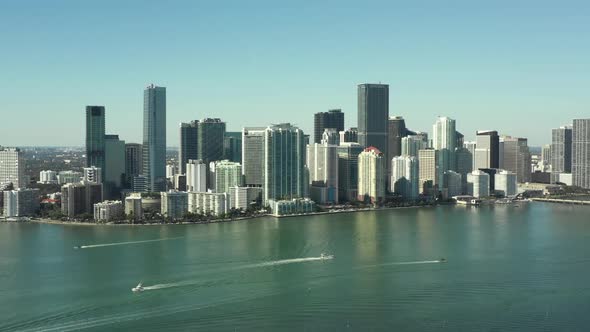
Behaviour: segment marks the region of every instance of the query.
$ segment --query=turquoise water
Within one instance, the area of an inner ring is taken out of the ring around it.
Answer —
[[[486,208],[445,207],[396,210],[290,218],[279,220],[268,218],[230,223],[178,226],[69,226],[38,224],[0,224],[0,331],[104,331],[220,330],[225,331],[294,330],[299,331],[383,330],[388,331],[556,331],[586,331],[590,322],[590,208],[536,203],[527,203],[519,207],[501,206]],[[130,289],[142,280],[147,291],[135,295]],[[333,259],[319,259],[322,252],[335,255]],[[73,246],[91,246],[76,251]],[[448,259],[447,263],[437,262],[442,257]]]

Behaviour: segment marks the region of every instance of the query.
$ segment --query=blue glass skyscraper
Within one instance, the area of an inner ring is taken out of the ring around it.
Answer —
[[[144,109],[143,132],[143,174],[146,178],[149,191],[157,192],[166,190],[166,176],[165,172],[166,160],[166,88],[156,86],[151,83],[144,91]]]

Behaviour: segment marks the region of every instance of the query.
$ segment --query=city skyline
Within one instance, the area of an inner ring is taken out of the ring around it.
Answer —
[[[0,84],[0,110],[15,123],[27,123],[29,135],[22,135],[22,126],[11,126],[0,131],[0,143],[10,146],[53,145],[83,146],[84,131],[71,129],[84,118],[80,111],[85,105],[105,105],[110,132],[118,133],[125,142],[141,143],[141,128],[132,125],[141,121],[141,87],[152,82],[169,88],[167,129],[169,146],[178,146],[175,130],[179,123],[207,117],[216,117],[228,122],[228,131],[239,131],[243,128],[290,121],[307,133],[313,133],[313,114],[339,108],[346,114],[345,128],[356,126],[356,84],[381,82],[390,85],[390,116],[403,115],[409,129],[427,131],[438,115],[457,119],[457,130],[465,134],[466,140],[473,140],[476,130],[498,130],[499,134],[526,137],[532,147],[550,143],[548,136],[553,127],[571,124],[569,119],[583,118],[590,100],[583,89],[590,83],[588,48],[578,40],[589,32],[583,13],[588,10],[588,4],[570,2],[570,6],[530,1],[510,5],[510,11],[500,4],[478,4],[462,1],[424,6],[414,4],[384,3],[374,6],[347,3],[331,4],[283,5],[262,2],[225,7],[219,4],[198,4],[177,2],[175,6],[131,2],[114,7],[114,1],[89,6],[65,1],[51,6],[39,1],[37,7],[19,3],[7,4],[0,16],[0,24],[7,32],[7,45],[15,45],[5,55],[4,79]],[[161,40],[161,47],[148,49],[152,37]],[[107,15],[114,22],[107,27],[100,23]],[[558,119],[543,117],[538,114],[560,114]],[[535,117],[535,126],[520,126]],[[68,132],[67,137],[56,137],[55,132]],[[154,58],[160,59],[157,66],[149,65]]]

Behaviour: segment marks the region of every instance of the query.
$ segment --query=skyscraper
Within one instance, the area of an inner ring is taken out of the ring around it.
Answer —
[[[475,162],[474,169],[487,168],[499,168],[499,137],[497,131],[486,130],[488,131],[477,131],[475,152],[474,156]]]
[[[86,167],[96,166],[102,170],[104,177],[105,170],[105,106],[86,106]]]
[[[264,183],[264,146],[265,132],[266,128],[262,127],[245,127],[242,132],[242,169],[246,186],[257,187],[262,187]]]
[[[26,187],[25,178],[25,165],[22,151],[17,148],[0,147],[0,191],[11,183],[14,189]]]
[[[509,171],[503,170],[493,176],[495,176],[495,189],[496,193],[506,197],[513,196],[517,194],[517,183],[516,174]]]
[[[437,191],[440,181],[439,177],[440,175],[438,171],[437,166],[439,164],[437,151],[431,148],[419,150],[418,156],[419,162],[419,192],[430,195]]]
[[[456,166],[456,170],[461,176],[462,185],[461,190],[462,192],[466,192],[466,185],[467,175],[473,171],[473,153],[475,149],[474,145],[470,148],[464,147],[460,147],[456,149],[455,154]],[[464,142],[464,146],[469,146],[469,142],[465,143]]]
[[[307,182],[305,178],[305,170],[306,152],[304,134],[302,130],[293,126],[287,122],[282,124],[272,125],[265,129],[264,138],[264,204],[269,204],[269,200],[276,200],[297,198],[304,197],[306,193]]]
[[[339,109],[333,109],[326,112],[321,112],[314,114],[314,143],[320,143],[325,129],[330,128],[336,129],[336,133],[344,130],[344,113]]]
[[[358,143],[365,147],[373,147],[386,153],[388,152],[388,138],[389,98],[389,86],[384,84],[360,84],[358,87]]]
[[[142,174],[142,145],[135,143],[125,143],[125,175],[126,179],[125,188],[131,188],[132,186],[133,178],[138,175]]]
[[[516,174],[517,181],[522,183],[531,181],[531,156],[528,147],[526,138],[522,138],[506,136],[502,137],[503,145],[503,164],[499,166],[505,170],[510,171]]]
[[[419,175],[418,158],[411,156],[397,156],[392,159],[392,164],[391,187],[393,192],[400,195],[404,198],[410,200],[418,198],[419,190]]]
[[[588,189],[590,188],[590,119],[573,119],[572,144],[572,181],[573,185]]]
[[[226,124],[218,118],[208,118],[201,120],[196,120],[189,123],[181,123],[180,128],[179,168],[182,174],[188,160],[193,159],[199,159],[208,164],[213,161],[223,160],[224,154],[224,144]]]
[[[119,135],[105,135],[105,163],[106,171],[103,171],[104,194],[107,199],[112,199],[119,198],[120,192],[123,187],[125,179],[125,162],[126,160],[125,141],[119,139]]]
[[[188,160],[186,167],[186,183],[187,191],[192,192],[207,192],[207,187],[206,185],[207,181],[207,168],[205,164],[200,160]]]
[[[329,144],[327,140],[322,140],[322,143],[314,143],[307,146],[307,166],[309,170],[310,198],[320,204],[331,203],[338,203],[339,199],[338,194],[338,160],[337,145]],[[328,138],[326,134],[328,131],[324,133],[325,138]]]
[[[338,160],[338,177],[339,201],[352,201],[357,199],[358,193],[358,156],[363,151],[363,147],[359,144],[355,142],[341,142],[337,148]]]
[[[422,138],[416,135],[408,135],[408,136],[401,138],[401,156],[409,156],[418,157],[418,151],[422,149],[426,149],[427,145]]]
[[[223,159],[235,162],[242,163],[242,132],[225,132],[224,143],[224,154]]]
[[[557,173],[572,173],[572,128],[567,126],[563,126],[552,130],[551,159],[552,172]]]
[[[230,193],[230,187],[239,187],[243,186],[243,180],[242,167],[239,163],[226,160],[220,161],[215,161],[215,192],[220,193]]]
[[[352,142],[357,143],[358,141],[358,129],[353,127],[348,129],[344,131],[339,131],[340,137],[340,141],[341,143],[348,142]]]
[[[199,121],[192,121],[189,123],[180,123],[180,140],[178,160],[179,163],[178,168],[180,174],[186,174],[186,165],[188,162],[188,160],[198,160],[198,125]]]
[[[144,91],[144,110],[143,133],[143,174],[147,180],[147,190],[157,192],[165,191],[167,184],[165,176],[166,154],[166,88],[156,86],[151,83]]]
[[[384,154],[378,149],[374,147],[367,147],[358,157],[358,200],[363,201],[369,201],[373,203],[380,202],[385,198],[386,188],[386,174],[387,174],[385,166],[386,162]]]
[[[444,188],[447,186],[442,175],[449,170],[455,170],[455,157],[454,155],[457,141],[455,120],[445,117],[439,117],[433,126],[433,148],[438,151],[439,156],[438,165],[439,177],[440,183],[439,187]]]
[[[402,139],[408,135],[408,131],[405,124],[405,120],[400,116],[389,117],[388,124],[388,160],[390,160],[394,157],[402,155]]]

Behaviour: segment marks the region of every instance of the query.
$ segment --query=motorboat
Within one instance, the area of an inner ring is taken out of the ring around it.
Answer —
[[[143,288],[141,281],[136,287],[132,288],[132,292],[140,292],[144,291],[144,286]]]
[[[444,258],[440,258],[439,261],[441,263],[447,263],[447,260]]]
[[[77,249],[81,249],[81,247],[79,246],[74,246],[73,248],[77,250]]]
[[[320,258],[320,259],[324,260],[333,259],[334,257],[334,255],[330,255],[325,253],[321,253]]]

